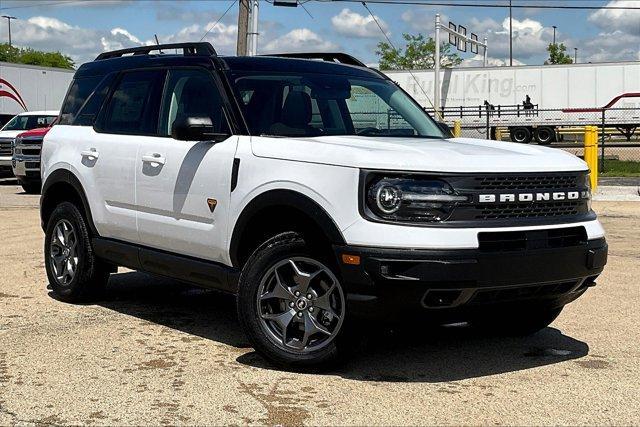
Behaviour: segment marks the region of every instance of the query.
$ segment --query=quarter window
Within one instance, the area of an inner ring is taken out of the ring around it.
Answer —
[[[224,111],[221,97],[210,74],[204,70],[186,69],[171,70],[167,82],[160,122],[160,135],[165,136],[171,135],[172,126],[178,117],[207,117],[211,119],[215,132],[228,132],[229,128]]]

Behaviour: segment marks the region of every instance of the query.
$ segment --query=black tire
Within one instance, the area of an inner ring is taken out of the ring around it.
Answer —
[[[239,280],[239,291],[237,301],[237,306],[239,321],[250,342],[257,352],[274,365],[287,369],[300,370],[313,370],[330,367],[338,360],[345,347],[342,343],[346,328],[344,320],[345,311],[344,292],[341,284],[337,281],[337,289],[342,297],[342,312],[335,318],[341,318],[329,338],[323,338],[324,334],[317,340],[326,339],[320,348],[305,348],[301,350],[290,348],[286,345],[287,335],[283,335],[280,342],[269,329],[269,321],[265,321],[262,316],[264,300],[258,295],[270,274],[289,260],[308,259],[323,265],[329,269],[333,278],[337,279],[335,264],[328,255],[313,250],[299,233],[287,232],[271,238],[262,244],[250,257],[244,267]],[[282,300],[276,299],[277,304],[283,304],[276,314],[292,311],[291,318],[284,327],[285,332],[293,325],[295,335],[299,328],[306,328],[307,312],[304,319],[296,319],[297,302]],[[293,294],[299,282],[290,282],[282,277],[282,282],[292,283],[293,286],[285,288]],[[320,314],[324,312],[318,303],[314,316],[315,321],[319,322]],[[283,273],[276,273],[278,284]]]
[[[556,141],[556,136],[555,129],[551,127],[540,127],[536,129],[535,140],[541,145],[548,145]]]
[[[554,308],[541,307],[516,310],[500,310],[495,313],[487,313],[484,315],[479,315],[476,319],[472,321],[472,325],[483,332],[493,335],[522,336],[526,336],[531,335],[549,326],[559,315],[564,307]]]
[[[41,187],[40,182],[36,181],[20,181],[19,183],[23,189],[25,193],[30,194],[40,194],[41,190]]]
[[[49,218],[46,229],[44,248],[45,266],[48,279],[55,296],[60,300],[71,303],[80,302],[87,302],[100,296],[109,278],[109,273],[106,265],[96,258],[91,243],[88,227],[82,214],[74,204],[67,202],[63,202],[56,207]],[[58,264],[58,270],[64,270],[65,266],[75,266],[74,274],[66,274],[61,271],[56,271],[56,260],[61,258],[52,256],[56,253],[64,257],[64,253],[61,249],[60,239],[54,236],[59,227],[70,227],[75,237],[63,238],[73,247],[72,251],[68,251],[66,255],[68,260],[63,264]]]
[[[532,137],[532,133],[530,128],[526,127],[514,127],[510,129],[510,134],[512,142],[527,144],[531,142]]]

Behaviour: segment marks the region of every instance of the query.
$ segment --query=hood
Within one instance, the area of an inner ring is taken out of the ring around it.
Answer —
[[[517,143],[465,138],[456,138],[444,140],[409,138],[378,138],[358,136],[325,136],[309,138],[286,138],[252,137],[252,149],[255,156],[359,168],[395,170],[442,172],[537,172],[586,170],[588,165],[574,155],[558,149]]]
[[[30,137],[44,137],[46,134],[51,128],[52,127],[46,127],[44,128],[37,128],[26,131],[23,132],[17,135],[17,137],[23,137],[21,138]]]

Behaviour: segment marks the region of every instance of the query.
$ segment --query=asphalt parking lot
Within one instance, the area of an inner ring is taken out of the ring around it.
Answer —
[[[0,179],[0,424],[92,424],[97,425],[220,424],[353,425],[442,424],[494,424],[505,425],[594,424],[624,425],[640,423],[640,202],[594,202],[607,231],[610,247],[609,263],[597,286],[567,308],[552,326],[529,338],[512,339],[478,336],[464,328],[444,328],[397,332],[385,330],[371,332],[356,355],[337,371],[321,374],[298,374],[273,369],[251,350],[237,325],[233,298],[152,276],[123,270],[112,276],[106,297],[96,304],[77,306],[61,303],[48,293],[42,255],[43,234],[39,226],[38,197],[25,195],[13,181]]]

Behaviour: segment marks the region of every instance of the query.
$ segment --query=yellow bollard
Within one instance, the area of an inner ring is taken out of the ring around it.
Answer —
[[[588,164],[590,172],[590,180],[592,191],[596,190],[598,183],[598,127],[594,126],[585,126],[584,139],[584,161]]]
[[[457,138],[461,136],[461,121],[457,120],[455,120],[454,123],[453,132],[453,136]]]

